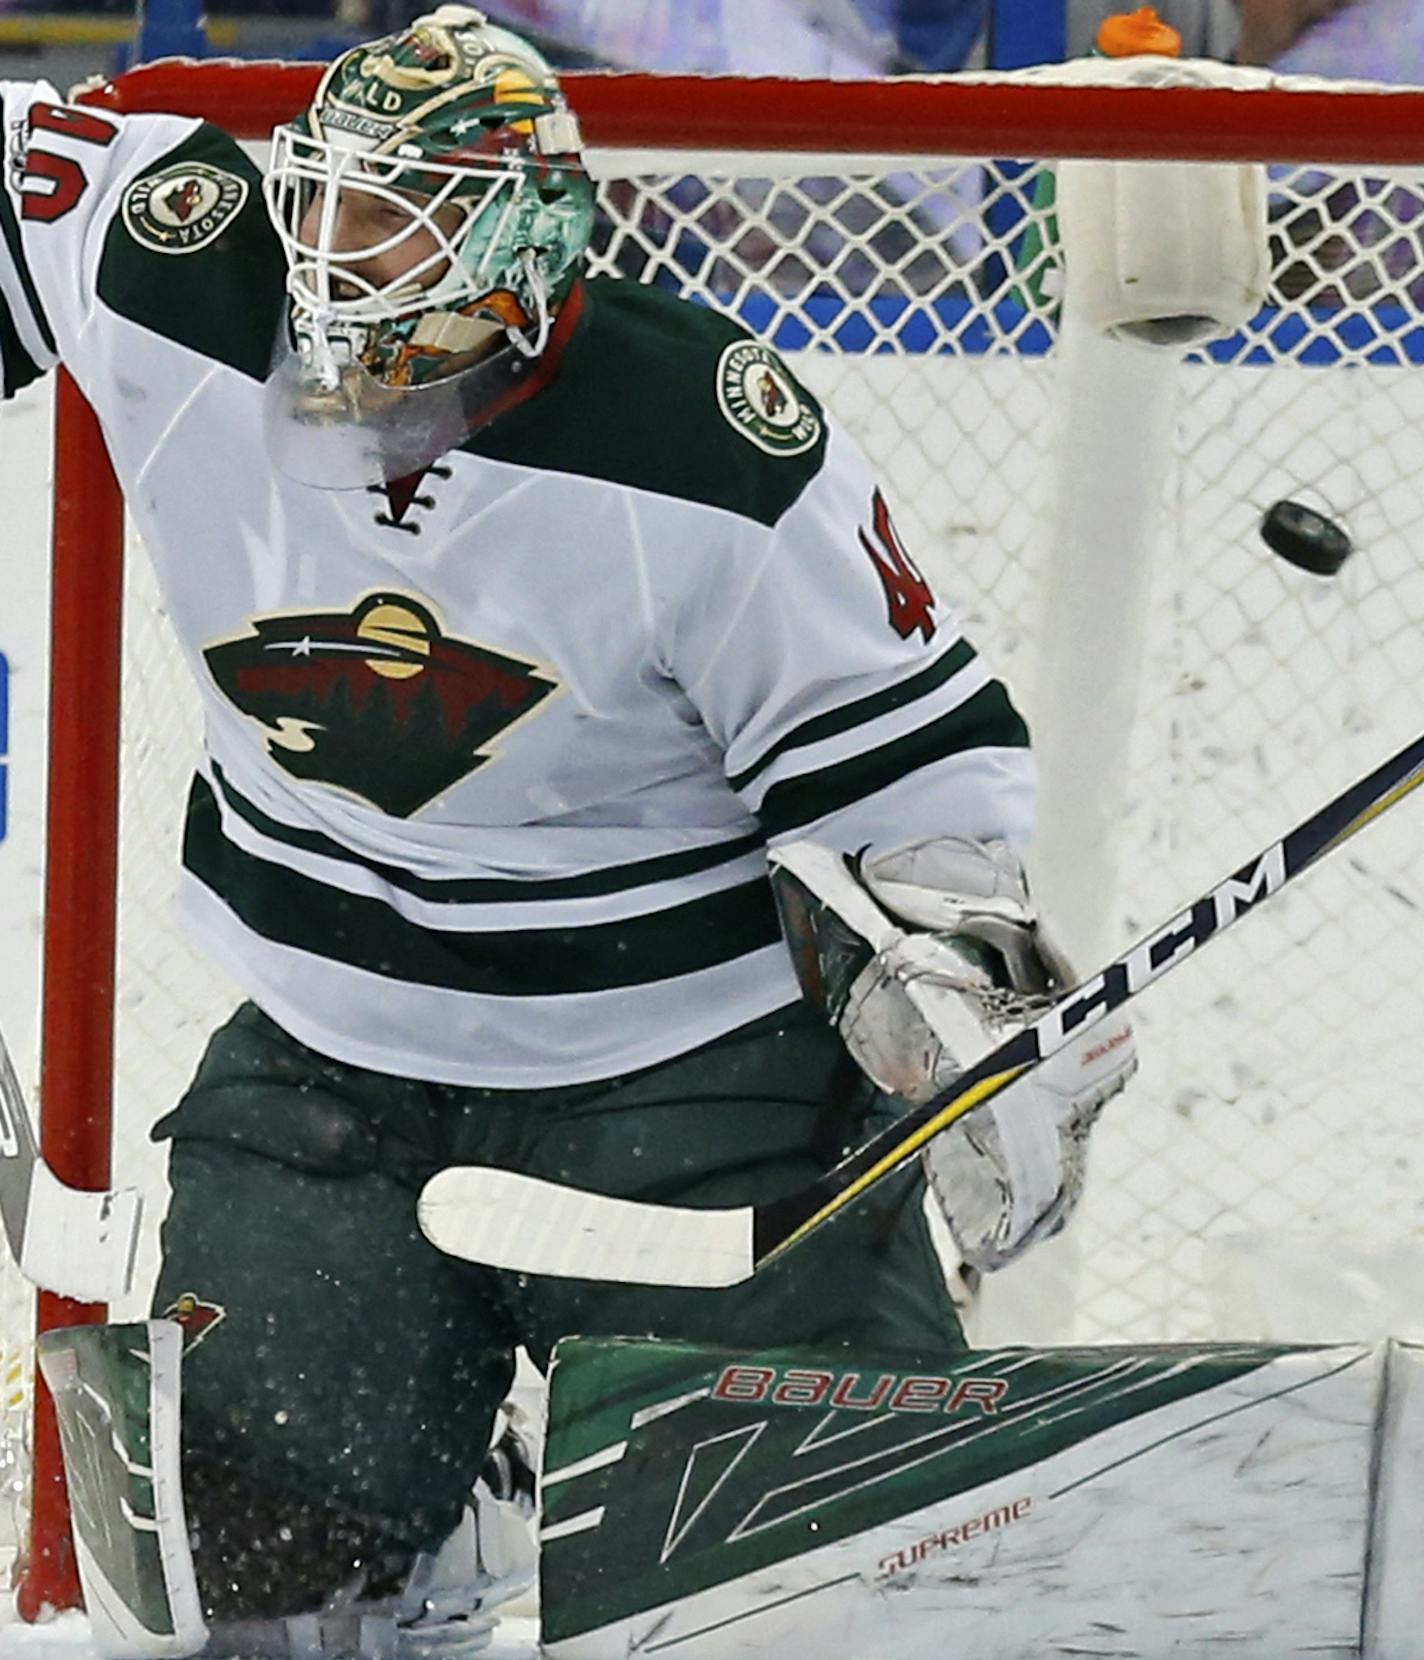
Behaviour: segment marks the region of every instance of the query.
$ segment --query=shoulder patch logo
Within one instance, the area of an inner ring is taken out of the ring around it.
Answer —
[[[185,254],[195,252],[211,244],[247,201],[249,182],[238,174],[201,162],[178,162],[134,182],[123,199],[122,213],[125,226],[137,243],[164,254]]]
[[[805,403],[776,353],[756,341],[737,341],[725,348],[717,364],[717,394],[719,406],[729,423],[758,448],[775,455],[796,455],[811,449],[821,436],[822,422],[816,411]]]

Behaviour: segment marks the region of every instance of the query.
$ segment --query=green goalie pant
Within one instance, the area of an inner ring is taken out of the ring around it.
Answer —
[[[264,1492],[336,1507],[406,1546],[429,1547],[453,1526],[488,1446],[492,1416],[511,1383],[514,1349],[522,1343],[540,1366],[561,1336],[631,1334],[749,1345],[859,1345],[932,1361],[963,1349],[963,1338],[922,1213],[923,1184],[916,1161],[749,1282],[723,1290],[649,1288],[503,1274],[443,1257],[418,1232],[414,1200],[427,1177],[451,1163],[488,1163],[637,1199],[698,1206],[759,1202],[799,1187],[896,1110],[853,1072],[838,1041],[813,1011],[797,1005],[659,1067],[591,1085],[517,1092],[434,1085],[335,1063],[300,1044],[249,1005],[214,1035],[190,1091],[153,1133],[172,1140],[172,1189],[155,1310],[188,1326],[183,1389],[185,1457],[237,1473]]]

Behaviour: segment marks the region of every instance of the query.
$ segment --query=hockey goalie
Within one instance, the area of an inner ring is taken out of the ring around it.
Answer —
[[[276,131],[265,177],[224,134],[196,120],[75,107],[46,85],[0,82],[8,144],[0,251],[0,351],[7,394],[62,361],[94,406],[204,705],[206,734],[181,847],[184,919],[244,991],[180,1101],[151,1103],[173,1182],[151,1322],[50,1334],[43,1367],[60,1406],[87,1609],[102,1653],[383,1659],[479,1648],[532,1570],[530,1458],[504,1406],[520,1346],[542,1367],[566,1336],[896,1357],[893,1386],[837,1380],[808,1399],[925,1404],[964,1355],[964,1338],[925,1210],[939,1207],[968,1266],[992,1271],[1063,1225],[1080,1191],[1092,1124],[1135,1064],[1127,1024],[1107,1022],[941,1137],[804,1245],[744,1284],[715,1292],[502,1273],[442,1256],[417,1227],[416,1195],[447,1166],[485,1164],[635,1199],[694,1206],[760,1202],[796,1188],[948,1081],[1066,988],[1070,973],[1036,917],[1020,862],[1031,828],[1032,771],[1024,722],[906,546],[867,460],[774,351],[731,318],[648,285],[586,275],[595,204],[575,116],[539,53],[468,6],[449,5],[332,63],[307,110]],[[733,1367],[718,1400],[763,1387]]]

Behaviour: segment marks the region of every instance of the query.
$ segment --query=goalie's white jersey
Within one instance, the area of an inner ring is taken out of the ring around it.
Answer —
[[[262,386],[285,309],[282,260],[253,169],[230,139],[189,119],[111,116],[55,106],[53,89],[0,82],[8,145],[0,214],[0,341],[6,394],[62,359],[93,403],[206,709],[207,755],[193,788],[183,851],[185,915],[259,1005],[318,1051],[390,1072],[457,1083],[526,1088],[611,1076],[682,1052],[799,995],[768,892],[764,845],[808,833],[848,848],[937,833],[1026,838],[1032,780],[1022,721],[904,550],[864,460],[773,355],[728,318],[628,282],[590,281],[565,306],[536,390],[416,480],[373,491],[327,492],[293,482],[273,467],[262,432]]]

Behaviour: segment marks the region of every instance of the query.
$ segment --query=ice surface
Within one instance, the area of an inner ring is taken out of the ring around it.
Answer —
[[[0,1626],[0,1660],[97,1660],[87,1620],[79,1613],[65,1613],[42,1625],[26,1625],[17,1621]],[[537,1619],[511,1617],[502,1622],[490,1647],[482,1651],[483,1660],[533,1660],[537,1653]]]

